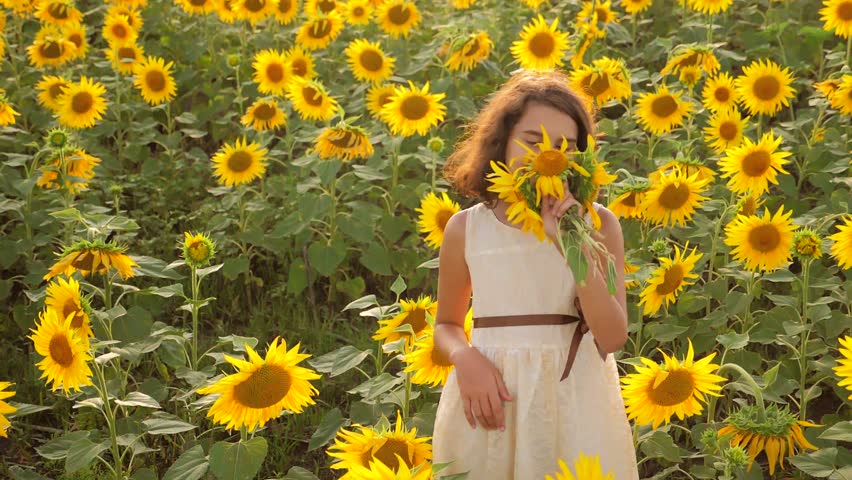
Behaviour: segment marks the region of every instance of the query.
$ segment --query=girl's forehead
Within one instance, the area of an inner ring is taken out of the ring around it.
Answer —
[[[551,106],[538,104],[532,104],[528,106],[516,125],[515,130],[517,134],[529,131],[533,131],[540,132],[542,124],[547,131],[549,136],[558,138],[560,136],[572,137],[576,136],[578,129],[576,121],[568,114]]]

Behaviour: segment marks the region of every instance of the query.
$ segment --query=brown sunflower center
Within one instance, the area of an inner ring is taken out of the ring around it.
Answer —
[[[752,248],[763,253],[770,252],[777,248],[781,241],[780,231],[773,225],[762,225],[752,229],[749,233],[748,240]]]
[[[304,59],[300,58],[292,61],[291,63],[291,67],[293,74],[304,78],[307,74],[307,63]]]
[[[278,4],[278,8],[279,12],[286,13],[290,11],[292,4],[291,0],[279,0]]]
[[[272,119],[276,115],[276,110],[274,106],[265,103],[258,106],[254,109],[253,116],[257,119],[265,121]]]
[[[94,99],[91,93],[87,92],[78,92],[73,96],[71,104],[72,109],[75,113],[82,114],[89,112],[92,108],[94,104]]]
[[[318,9],[324,13],[328,13],[335,9],[337,3],[333,0],[320,0],[317,4]]]
[[[659,197],[659,203],[664,209],[671,210],[677,210],[687,203],[691,192],[689,187],[686,183],[680,182],[681,183],[667,185],[661,193]]]
[[[233,393],[234,399],[244,406],[257,409],[270,407],[279,402],[288,392],[291,386],[291,374],[283,368],[276,365],[263,365],[247,379],[234,387]]]
[[[127,59],[136,60],[136,50],[130,47],[120,47],[117,52],[118,57],[122,60]]]
[[[691,53],[679,61],[678,64],[679,66],[684,67],[695,65],[698,63],[700,56],[698,52],[691,52]]]
[[[49,352],[52,359],[57,363],[63,367],[69,367],[72,363],[74,355],[70,344],[66,335],[62,333],[56,333],[51,339],[49,343]]]
[[[720,102],[727,102],[730,98],[731,94],[730,90],[726,87],[719,87],[714,90],[713,94],[715,99]]]
[[[332,27],[331,22],[325,19],[320,19],[315,21],[312,27],[308,30],[308,34],[312,37],[318,39],[322,39],[326,37],[331,33]]]
[[[443,232],[448,221],[452,217],[454,213],[452,210],[446,209],[441,209],[436,213],[435,221],[439,229]]]
[[[265,0],[247,0],[244,4],[245,8],[251,12],[256,13],[262,11],[266,4]]]
[[[423,330],[427,326],[426,317],[426,313],[425,309],[421,308],[416,308],[409,312],[404,323],[410,324],[416,335]]]
[[[693,395],[694,387],[694,381],[689,371],[684,369],[679,369],[668,373],[668,376],[654,388],[653,385],[649,386],[648,397],[657,405],[669,407],[677,405],[687,400]]]
[[[729,142],[733,141],[737,136],[739,130],[738,126],[733,122],[727,121],[722,123],[719,127],[719,137]]]
[[[347,149],[351,148],[356,145],[358,141],[358,137],[355,133],[348,130],[336,131],[335,134],[330,136],[329,142],[336,147],[340,148]]]
[[[402,26],[407,23],[411,16],[411,11],[407,6],[403,5],[395,5],[389,9],[388,14],[388,18],[391,23]]]
[[[664,272],[663,283],[656,285],[656,292],[661,295],[667,295],[676,292],[683,282],[685,274],[683,266],[679,264],[674,264]]]
[[[267,78],[270,82],[277,83],[281,82],[284,78],[285,73],[284,66],[279,63],[271,63],[266,66],[265,72]]]
[[[41,45],[40,50],[42,56],[49,59],[55,59],[61,57],[64,49],[62,47],[58,42],[54,41],[49,41]]]
[[[651,112],[657,117],[662,118],[666,118],[674,114],[678,109],[677,103],[673,96],[669,95],[664,95],[653,99],[651,106]]]
[[[744,200],[739,212],[740,214],[748,216],[754,215],[757,209],[758,205],[757,198],[750,196]]]
[[[51,3],[47,9],[52,18],[59,20],[63,20],[68,18],[68,9],[66,5],[59,3]]]
[[[430,110],[429,102],[423,96],[417,95],[407,97],[403,100],[400,106],[400,111],[403,117],[408,120],[418,120],[424,118]]]
[[[781,85],[779,81],[775,76],[770,75],[760,76],[754,83],[753,88],[754,95],[760,100],[767,101],[775,99],[780,94]]]
[[[364,8],[360,6],[357,6],[353,8],[352,13],[354,17],[360,17],[364,15],[365,13]]]
[[[57,99],[63,93],[63,89],[68,85],[64,83],[56,83],[50,86],[48,89],[49,96],[53,99]]]
[[[381,54],[374,50],[365,50],[360,53],[359,59],[361,66],[365,69],[372,72],[377,72],[381,70],[384,64],[384,60]]]
[[[463,51],[463,55],[468,57],[472,56],[479,51],[480,47],[479,40],[474,38],[472,41],[468,42],[465,46]]]
[[[771,163],[771,158],[769,153],[763,150],[757,150],[749,153],[742,159],[742,170],[747,176],[754,177],[762,176],[769,168]]]
[[[87,272],[91,271],[93,266],[93,259],[95,255],[101,256],[101,252],[97,250],[84,250],[79,252],[71,253],[71,255],[75,255],[75,259],[71,262],[71,266],[76,269]],[[99,261],[100,270],[104,270],[103,262]]]
[[[146,73],[145,80],[146,84],[151,91],[158,92],[163,91],[166,87],[166,78],[162,71],[155,70],[151,70]]]
[[[839,18],[846,22],[852,20],[852,1],[845,1],[837,5],[836,13]]]
[[[207,0],[190,0],[190,3],[194,6],[199,7],[203,7],[207,2]]]
[[[610,87],[609,77],[606,73],[602,75],[597,75],[595,79],[591,81],[592,75],[588,76],[584,80],[583,84],[587,92],[591,95],[596,97],[605,93]]]
[[[128,31],[126,27],[119,23],[117,23],[112,26],[111,31],[114,36],[120,39],[125,39],[128,35]]]
[[[623,205],[630,207],[636,207],[637,193],[635,192],[630,192],[624,199],[622,202]]]
[[[228,169],[233,172],[240,173],[249,169],[253,163],[253,158],[251,154],[245,151],[236,151],[227,160]]]
[[[379,105],[383,107],[385,105],[390,102],[391,98],[394,94],[394,92],[387,92],[379,95],[379,97],[377,101]]]
[[[596,8],[596,14],[599,22],[606,23],[609,21],[608,18],[608,10],[604,8]]]
[[[371,457],[369,452],[366,453],[366,458],[361,461],[374,459],[378,460],[393,471],[398,471],[399,465],[396,454],[405,461],[408,467],[413,467],[409,452],[409,444],[404,440],[389,438],[384,444],[375,451]]]
[[[81,47],[83,43],[83,39],[81,35],[78,33],[72,33],[66,38],[70,41],[75,44],[76,47],[79,48]]]
[[[69,315],[74,314],[71,324],[72,328],[78,329],[82,326],[84,317],[83,311],[75,300],[74,298],[68,298],[63,305],[62,311],[63,319],[67,318]]]
[[[302,95],[305,102],[312,106],[322,106],[323,102],[322,96],[320,92],[312,87],[308,86],[302,87]]]
[[[539,153],[533,160],[533,167],[538,174],[544,176],[556,176],[563,172],[567,166],[568,162],[565,154],[557,150],[547,150]]]
[[[529,51],[535,56],[539,58],[549,58],[555,49],[555,41],[553,35],[547,32],[539,32],[529,42]]]

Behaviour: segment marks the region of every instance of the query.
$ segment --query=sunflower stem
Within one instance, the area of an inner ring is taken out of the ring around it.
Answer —
[[[846,62],[847,65],[852,66],[852,63],[850,63],[850,60],[852,60],[852,35],[850,35],[847,40]]]
[[[104,280],[104,303],[106,310],[110,310],[112,307],[112,293],[111,282],[109,278],[109,272],[105,272],[103,276]],[[110,330],[110,340],[113,339]]]
[[[102,365],[95,361],[92,364],[95,370],[97,380],[99,384],[96,389],[100,394],[103,403],[102,410],[108,426],[111,441],[110,448],[114,466],[113,471],[116,480],[123,480],[122,458],[119,452],[119,447],[117,441],[117,437],[115,411],[110,407],[108,391]]]
[[[740,378],[745,379],[747,384],[751,387],[753,396],[755,397],[756,404],[758,408],[759,421],[762,423],[766,423],[766,410],[762,394],[762,389],[758,386],[753,377],[740,366],[733,363],[725,363],[717,370],[716,374],[720,375],[723,370],[733,370],[740,374]]]
[[[403,411],[402,416],[403,420],[407,419],[409,415],[409,407],[411,396],[412,385],[411,378],[412,373],[407,371],[405,378],[405,394]]]
[[[800,335],[801,342],[799,351],[800,381],[799,399],[800,409],[799,416],[801,420],[806,420],[806,415],[807,393],[805,388],[807,377],[807,343],[809,339],[808,320],[808,306],[809,276],[812,259],[808,259],[803,262],[803,270],[801,283],[802,287],[802,323],[803,329]]]
[[[707,42],[708,44],[712,43],[713,29],[713,25],[712,14],[708,13],[707,16]]]
[[[192,342],[191,346],[192,350],[192,362],[191,366],[194,371],[198,371],[198,336],[199,332],[198,327],[198,297],[199,283],[197,277],[197,269],[195,265],[191,265],[191,274],[192,314]]]
[[[718,398],[714,396],[710,396],[708,403],[707,412],[707,423],[710,424],[715,423],[715,406]],[[728,348],[725,348],[720,358],[720,363],[724,365],[725,358],[728,352]]]

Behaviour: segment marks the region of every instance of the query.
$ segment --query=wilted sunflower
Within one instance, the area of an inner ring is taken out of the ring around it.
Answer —
[[[499,198],[509,203],[506,213],[507,220],[513,224],[521,224],[521,231],[535,234],[539,241],[551,241],[544,231],[543,220],[538,211],[531,207],[521,189],[525,183],[524,179],[518,176],[519,168],[513,171],[507,166],[501,162],[496,162],[492,160],[490,164],[493,171],[486,176],[491,185],[487,186],[488,191],[498,193]]]
[[[632,95],[629,73],[622,59],[612,59],[608,57],[603,57],[593,61],[591,65],[583,64],[571,73],[571,86],[577,91],[583,93],[586,97],[595,101],[599,106],[612,99],[621,100],[628,98]]]
[[[127,43],[131,43],[136,41],[138,37],[138,31],[130,25],[128,17],[118,13],[106,16],[102,30],[102,36],[110,44],[122,45]]]
[[[5,416],[16,412],[17,408],[10,405],[3,400],[5,400],[15,395],[15,392],[5,390],[14,384],[8,382],[0,382],[0,437],[8,438],[6,431],[11,425],[10,421]]]
[[[489,57],[492,48],[494,47],[493,42],[485,31],[479,31],[453,43],[452,49],[449,57],[444,64],[449,70],[454,72],[459,71],[466,72],[471,70],[477,65]]]
[[[838,382],[838,386],[844,387],[848,390],[852,391],[852,337],[847,335],[842,338],[838,338],[839,345],[838,352],[844,357],[836,361],[839,364],[831,369],[842,379]],[[847,400],[852,400],[852,394],[850,394]]]
[[[106,56],[116,70],[124,74],[132,74],[135,66],[144,58],[144,50],[141,46],[134,43],[130,43],[122,46],[115,46],[105,49]]]
[[[627,187],[606,207],[611,211],[619,218],[642,218],[642,213],[641,206],[643,198],[649,187],[648,183],[639,184]]]
[[[710,363],[717,353],[715,351],[698,361],[693,361],[694,353],[691,339],[688,339],[689,346],[687,355],[683,363],[658,349],[664,356],[663,366],[645,357],[640,357],[640,361],[646,366],[634,366],[636,373],[631,373],[621,378],[622,388],[628,419],[635,419],[636,424],[641,425],[651,424],[654,430],[664,421],[667,425],[674,414],[682,421],[685,417],[701,414],[706,395],[719,397],[722,386],[717,384],[727,379],[714,373],[720,365]]]
[[[272,14],[275,7],[275,0],[234,0],[233,9],[238,19],[243,20],[248,20],[252,25],[256,25],[260,21]]]
[[[319,392],[309,381],[321,378],[315,371],[296,365],[311,355],[298,353],[300,342],[288,351],[286,341],[277,336],[269,346],[265,358],[260,357],[250,345],[244,345],[250,361],[225,355],[225,359],[240,371],[224,377],[213,384],[197,390],[198,394],[220,394],[207,414],[215,423],[224,424],[226,429],[235,430],[244,427],[251,431],[263,426],[270,420],[279,416],[285,410],[300,414],[306,406],[315,404],[313,397]]]
[[[0,88],[0,126],[11,125],[15,123],[15,116],[20,116],[20,113],[13,109],[6,96],[4,91]]]
[[[58,106],[57,110],[59,123],[70,128],[88,128],[94,126],[97,121],[101,120],[106,110],[107,102],[104,96],[107,88],[99,82],[90,80],[87,76],[83,76],[79,83],[70,83],[64,88],[63,93],[57,100]]]
[[[743,73],[734,80],[739,101],[747,108],[750,114],[760,114],[773,115],[783,107],[787,106],[791,98],[795,97],[795,90],[790,85],[793,79],[787,67],[782,70],[779,65],[768,59],[754,61],[743,69]]]
[[[382,340],[385,344],[393,342],[402,338],[406,338],[406,342],[409,346],[413,344],[417,337],[421,335],[428,326],[427,319],[427,314],[434,318],[437,311],[437,302],[433,301],[429,295],[421,295],[415,300],[400,299],[400,312],[393,316],[392,318],[378,321],[380,326],[372,337],[375,340]],[[414,337],[407,331],[394,331],[404,325],[410,325],[414,333]]]
[[[441,102],[447,95],[443,93],[429,93],[430,84],[428,80],[422,88],[418,88],[409,80],[409,87],[396,87],[395,93],[383,107],[381,113],[383,121],[389,125],[394,135],[411,136],[416,133],[422,136],[427,134],[429,129],[443,121],[447,109]]]
[[[428,234],[425,239],[426,243],[435,249],[439,249],[442,244],[446,224],[451,217],[461,209],[458,203],[450,199],[446,192],[442,192],[440,197],[433,192],[428,192],[422,199],[419,207],[414,210],[420,214],[417,222],[420,232]]]
[[[818,11],[821,16],[820,20],[824,22],[823,30],[833,32],[837,35],[843,38],[848,38],[852,33],[852,0],[823,0],[823,8]]]
[[[774,216],[766,208],[763,217],[738,215],[733,221],[726,226],[726,233],[725,244],[733,248],[732,252],[736,260],[744,264],[746,269],[752,271],[772,271],[782,266],[789,261],[792,242],[793,232],[796,228],[789,219],[792,214],[792,210],[785,212],[782,204],[777,211]]]
[[[94,167],[101,163],[100,159],[88,154],[84,149],[69,148],[64,152],[65,166],[65,187],[70,193],[75,194],[88,187],[88,181],[95,177]],[[40,168],[41,174],[37,180],[36,186],[47,189],[55,189],[60,187],[59,177],[62,166],[62,159],[58,151],[53,151],[50,159]]]
[[[87,362],[93,359],[88,352],[87,345],[71,326],[73,316],[62,319],[54,309],[47,309],[39,314],[40,321],[32,331],[33,335],[27,336],[33,341],[36,352],[45,358],[36,364],[43,373],[39,378],[46,378],[51,385],[53,391],[62,388],[65,393],[75,390],[80,391],[82,386],[91,385],[91,379],[92,373]]]
[[[42,26],[36,35],[33,44],[27,47],[27,51],[30,62],[30,64],[40,69],[46,66],[55,67],[59,67],[75,58],[75,52],[76,48],[75,44],[66,38],[58,28],[49,24]]]
[[[545,476],[545,480],[616,480],[612,472],[608,471],[604,476],[600,462],[600,454],[593,457],[587,456],[580,450],[577,458],[574,462],[574,470],[576,478],[562,458],[558,458],[558,463],[560,470],[555,473],[556,478],[548,474]]]
[[[736,106],[737,97],[733,78],[726,72],[720,72],[719,74],[708,79],[703,88],[702,93],[702,100],[705,107],[712,112],[716,112],[733,108]]]
[[[196,232],[197,233],[184,232],[184,239],[181,245],[185,262],[189,265],[195,267],[202,267],[210,262],[215,253],[215,243],[211,240],[207,234]]]
[[[379,86],[371,86],[367,92],[367,109],[374,118],[379,119],[383,118],[381,114],[383,107],[389,103],[391,99],[396,93],[396,88],[392,83]]]
[[[342,123],[335,126],[324,129],[321,134],[317,137],[315,145],[312,151],[317,152],[322,159],[326,159],[334,157],[345,161],[349,161],[353,159],[368,159],[373,155],[374,150],[367,133],[362,127],[347,125]]]
[[[354,39],[345,50],[352,73],[360,81],[376,83],[380,83],[390,78],[393,74],[394,65],[396,60],[392,57],[386,55],[382,50],[378,42],[372,42],[362,39]]]
[[[788,406],[781,410],[776,403],[771,403],[765,410],[766,419],[761,421],[758,406],[749,405],[741,408],[730,415],[725,421],[727,425],[719,430],[718,435],[723,436],[729,434],[734,434],[730,442],[731,446],[739,446],[748,451],[749,457],[749,464],[746,471],[750,471],[757,455],[765,451],[769,466],[769,475],[773,476],[776,463],[784,470],[785,450],[789,455],[793,455],[795,450],[809,449],[816,450],[816,446],[812,445],[804,436],[802,427],[817,427],[821,425],[801,420],[797,420],[796,415],[790,412]]]
[[[81,240],[68,247],[64,248],[62,252],[58,254],[59,258],[43,278],[45,280],[49,280],[57,275],[62,274],[69,278],[74,272],[79,271],[84,277],[94,273],[107,274],[112,270],[117,271],[122,279],[125,280],[134,276],[133,267],[138,265],[133,259],[123,253],[127,248],[118,245],[111,241],[108,243],[101,240],[90,241],[86,240]]]
[[[227,186],[234,186],[249,182],[260,177],[265,173],[268,150],[255,142],[248,143],[244,137],[236,140],[234,144],[226,143],[211,159],[214,164],[214,172],[220,184]]]
[[[291,101],[294,108],[303,120],[309,120],[326,121],[332,118],[336,114],[339,109],[338,102],[328,94],[324,86],[316,80],[307,80],[295,79],[290,82],[286,95]]]
[[[315,50],[325,48],[340,35],[344,27],[344,22],[339,12],[333,11],[326,14],[307,20],[298,30],[296,37],[296,44],[309,50]]]
[[[52,24],[60,27],[73,24],[80,24],[83,18],[82,12],[76,8],[71,0],[48,0],[38,2],[34,17],[45,23]]]
[[[680,100],[682,93],[669,91],[667,85],[662,85],[654,92],[643,93],[637,101],[637,112],[639,123],[647,130],[656,135],[661,135],[670,131],[675,127],[683,125],[685,119],[693,110],[692,102]]]
[[[283,53],[272,49],[267,49],[259,52],[255,55],[252,65],[254,70],[253,80],[258,86],[258,91],[262,93],[276,95],[282,95],[285,91],[290,81],[286,59]]]
[[[704,255],[697,252],[697,246],[687,256],[688,241],[682,252],[676,244],[673,258],[659,258],[660,266],[654,270],[645,289],[641,293],[640,305],[644,304],[643,315],[654,315],[659,311],[664,302],[667,307],[676,302],[677,297],[684,287],[694,284],[694,279],[698,278],[697,274],[693,272],[696,262]]]
[[[654,0],[622,0],[621,4],[627,14],[635,15],[644,11],[648,9],[652,4]]]
[[[182,10],[190,15],[205,15],[214,11],[216,7],[214,0],[176,0],[176,3],[180,6]]]
[[[403,421],[398,410],[394,430],[376,429],[355,424],[359,432],[340,429],[333,445],[327,449],[327,454],[331,457],[340,460],[331,465],[331,469],[345,469],[350,470],[357,466],[367,467],[369,461],[378,461],[395,471],[399,470],[400,466],[397,459],[401,458],[408,468],[420,466],[431,474],[432,447],[429,443],[430,437],[417,437],[417,428],[406,429]],[[356,478],[348,472],[340,478],[352,480]]]
[[[830,95],[829,99],[832,107],[838,110],[843,114],[848,116],[852,114],[852,75],[847,74],[842,77],[835,91]]]
[[[286,25],[291,23],[297,16],[299,9],[299,0],[274,0],[274,4],[273,13],[277,21],[281,24]]]
[[[260,131],[273,130],[285,124],[286,120],[285,113],[278,107],[278,102],[274,100],[258,99],[249,107],[246,113],[241,119],[241,123],[246,126],[252,126],[255,130]]]
[[[553,20],[552,24],[548,26],[543,17],[539,14],[536,19],[525,25],[520,35],[520,39],[513,42],[510,51],[517,62],[525,69],[551,70],[557,66],[563,65],[562,59],[568,46],[567,34],[557,29],[558,18]]]
[[[81,340],[87,349],[89,345],[89,338],[94,336],[88,312],[90,308],[87,301],[81,294],[80,284],[75,279],[70,277],[66,280],[61,276],[47,286],[45,304],[46,309],[55,311],[57,318],[65,319],[71,316],[70,326]]]
[[[68,86],[70,86],[70,82],[60,76],[51,76],[47,75],[41,78],[43,79],[36,85],[36,89],[40,91],[37,98],[38,103],[55,112],[60,108],[58,100]]]
[[[170,60],[167,64],[164,59],[152,56],[148,56],[147,58],[136,63],[133,68],[134,78],[134,85],[140,92],[144,100],[152,106],[170,101],[176,96],[176,85],[170,70],[175,63]]]
[[[741,145],[726,151],[725,156],[719,162],[719,166],[723,173],[722,178],[730,177],[727,184],[731,190],[737,193],[744,193],[751,191],[760,194],[767,192],[770,184],[778,185],[777,174],[789,174],[782,166],[790,161],[785,159],[793,154],[789,152],[778,151],[782,138],[773,136],[775,132],[771,131],[764,134],[760,141],[756,143],[746,137]]]
[[[710,179],[698,180],[699,171],[689,176],[677,170],[667,174],[661,174],[657,183],[652,184],[650,188],[646,193],[641,206],[644,218],[656,224],[665,226],[672,225],[679,225],[684,226],[692,217],[695,211],[708,197],[701,195],[706,190]]]
[[[414,2],[406,0],[387,0],[376,8],[375,19],[381,30],[394,38],[402,37],[407,38],[410,33],[422,20],[422,16]]]
[[[374,9],[368,0],[349,0],[344,7],[346,22],[352,25],[369,25]]]
[[[317,76],[314,67],[314,61],[310,53],[298,46],[293,46],[283,54],[289,78],[294,78],[298,77],[302,79],[309,80]]]
[[[692,9],[699,12],[707,14],[716,14],[727,10],[733,2],[733,0],[687,0],[687,2]]]
[[[85,57],[88,52],[89,44],[87,39],[86,26],[81,23],[79,24],[70,24],[61,28],[61,34],[68,40],[72,42],[75,46],[72,58],[77,59]]]
[[[832,256],[837,260],[841,269],[848,269],[852,268],[852,216],[846,216],[842,225],[838,224],[836,227],[838,231],[827,238],[835,241],[830,250]]]
[[[740,145],[743,139],[743,135],[748,117],[743,118],[740,113],[735,107],[730,109],[717,111],[710,119],[708,126],[704,128],[704,134],[705,142],[719,154],[727,150]]]
[[[672,56],[664,67],[660,72],[661,75],[667,75],[670,73],[677,73],[682,69],[693,67],[698,67],[709,75],[713,75],[719,70],[720,66],[718,60],[713,53],[712,48],[707,46],[690,45],[677,48],[674,49]]]

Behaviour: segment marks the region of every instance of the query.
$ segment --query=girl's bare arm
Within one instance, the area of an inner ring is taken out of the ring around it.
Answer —
[[[439,261],[436,321],[434,335],[435,348],[452,362],[455,353],[469,346],[464,330],[464,319],[468,310],[472,287],[468,267],[464,257],[465,235],[465,226],[468,210],[463,210],[452,216],[448,221],[445,227],[443,242],[439,252]]]

